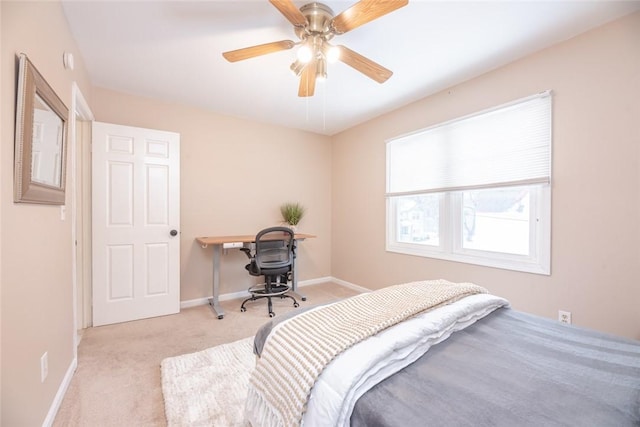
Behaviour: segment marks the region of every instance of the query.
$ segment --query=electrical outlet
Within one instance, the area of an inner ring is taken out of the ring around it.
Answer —
[[[44,382],[48,375],[48,352],[45,352],[41,357],[40,361],[41,367],[41,382]]]
[[[571,324],[571,312],[560,310],[559,309],[558,316],[558,320],[563,323]]]

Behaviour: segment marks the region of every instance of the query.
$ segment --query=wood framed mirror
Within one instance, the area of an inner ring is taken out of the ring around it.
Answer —
[[[14,166],[14,202],[62,205],[65,203],[66,150],[68,109],[42,76],[25,55],[21,53],[18,57],[18,84],[17,88]]]

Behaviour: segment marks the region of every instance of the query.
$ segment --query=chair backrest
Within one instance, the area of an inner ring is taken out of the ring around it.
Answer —
[[[294,233],[290,228],[284,227],[272,227],[260,231],[256,236],[255,245],[255,264],[260,270],[279,269],[292,265],[294,254]]]

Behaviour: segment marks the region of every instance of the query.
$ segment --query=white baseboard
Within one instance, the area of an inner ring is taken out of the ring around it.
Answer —
[[[298,282],[298,287],[304,287],[328,282],[332,282],[352,289],[361,292],[370,292],[371,290],[331,276],[326,276],[326,277],[304,280]],[[180,303],[180,308],[182,309],[209,304],[209,297],[200,298],[182,301]],[[219,301],[225,301],[249,297],[248,291],[241,291],[239,292],[221,294],[219,297]]]
[[[209,304],[209,300],[211,297],[210,295],[209,297],[199,298],[180,302],[180,307],[181,309],[193,307],[203,305]],[[248,291],[241,291],[237,292],[224,294],[219,295],[219,301],[224,301],[248,297],[249,295]]]
[[[48,412],[47,416],[44,421],[42,425],[44,427],[50,427],[52,426],[58,411],[69,386],[75,371],[77,368],[77,357],[74,357],[62,381]]]
[[[360,292],[363,293],[371,292],[372,290],[340,279],[333,277],[332,276],[331,281],[335,283],[343,286]]]

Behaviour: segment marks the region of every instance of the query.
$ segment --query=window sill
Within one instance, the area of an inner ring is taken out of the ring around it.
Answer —
[[[504,257],[494,258],[465,254],[457,254],[447,253],[439,251],[435,248],[416,247],[416,245],[406,244],[393,245],[388,244],[385,251],[389,252],[410,255],[469,264],[509,270],[536,274],[545,275],[550,275],[550,264],[549,260],[535,262],[529,258],[504,255]]]

